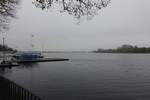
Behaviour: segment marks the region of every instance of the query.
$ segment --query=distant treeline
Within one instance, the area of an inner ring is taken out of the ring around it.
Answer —
[[[4,46],[0,44],[0,51],[17,51],[15,50],[14,50],[6,45],[4,45]]]
[[[150,53],[150,47],[141,47],[129,45],[122,45],[122,46],[115,49],[99,49],[95,51],[92,52],[99,53]]]

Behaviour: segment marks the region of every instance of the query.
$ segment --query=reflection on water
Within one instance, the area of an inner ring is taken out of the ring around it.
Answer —
[[[22,63],[20,64],[22,68],[23,67],[29,68],[36,67],[39,65],[37,62],[36,62],[32,63]]]
[[[19,67],[14,67],[6,71],[2,72],[4,76],[14,81],[38,95],[44,100],[51,100],[49,99],[56,100],[149,100],[150,98],[150,55],[146,54],[108,54],[78,53],[51,53],[46,56],[53,57],[61,57],[70,58],[71,60],[67,62],[48,62],[32,64],[23,65]]]
[[[3,75],[7,73],[11,73],[12,72],[11,67],[7,67],[9,68],[0,68],[0,74]]]

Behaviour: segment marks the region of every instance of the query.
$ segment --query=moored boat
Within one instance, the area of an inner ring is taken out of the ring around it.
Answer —
[[[10,67],[14,66],[18,66],[20,65],[14,62],[8,61],[4,61],[4,60],[0,62],[0,68],[3,67]]]
[[[67,61],[70,59],[60,58],[44,58],[44,56],[39,52],[20,52],[16,53],[13,57],[12,61],[14,62],[21,63],[26,63],[41,62],[47,62],[62,61]]]
[[[43,55],[39,52],[17,52],[17,53],[13,55],[13,57],[12,61],[18,61],[16,62],[21,61],[30,61],[39,59],[43,58]]]

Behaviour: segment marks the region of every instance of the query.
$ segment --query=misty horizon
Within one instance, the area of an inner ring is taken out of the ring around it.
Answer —
[[[34,44],[34,50],[39,51],[43,49],[46,51],[91,51],[100,48],[108,49],[109,48],[115,48],[121,45],[126,44],[136,45],[140,47],[149,47],[150,37],[149,19],[150,15],[148,12],[150,7],[150,1],[130,0],[123,1],[117,0],[112,0],[108,7],[104,8],[100,11],[98,15],[94,16],[91,20],[86,20],[86,18],[81,19],[80,25],[76,23],[79,22],[74,18],[66,13],[60,13],[52,9],[42,10],[39,8],[37,8],[33,5],[31,0],[22,0],[21,4],[17,12],[17,19],[13,19],[11,22],[9,31],[7,31],[5,36],[6,38],[6,44],[11,47],[20,50],[24,51],[29,51],[32,49],[30,44]],[[34,35],[34,38],[31,38],[31,35]]]

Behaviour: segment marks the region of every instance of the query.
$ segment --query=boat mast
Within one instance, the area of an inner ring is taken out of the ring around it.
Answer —
[[[3,36],[3,61],[5,61],[5,38]]]
[[[34,46],[33,41],[34,36],[35,35],[31,34],[31,52],[35,51],[34,50]]]

